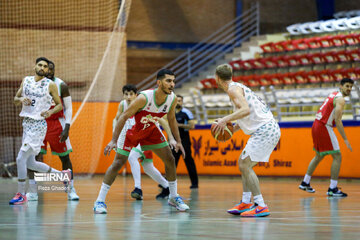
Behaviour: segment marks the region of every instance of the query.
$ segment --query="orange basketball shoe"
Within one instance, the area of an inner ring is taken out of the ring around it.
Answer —
[[[254,208],[252,208],[249,210],[242,213],[241,212],[241,217],[264,217],[270,215],[269,209],[268,206],[264,207],[258,206],[259,205],[254,205]]]
[[[251,210],[251,207],[254,205],[250,203],[248,204],[241,202],[232,208],[226,211],[228,212],[228,213],[236,215],[239,215],[244,212],[247,211]]]

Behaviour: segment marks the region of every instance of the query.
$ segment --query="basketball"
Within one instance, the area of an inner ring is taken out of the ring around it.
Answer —
[[[221,132],[217,134],[215,134],[213,130],[217,123],[213,123],[211,126],[211,133],[214,138],[218,141],[225,141],[229,140],[232,136],[233,132],[233,126],[231,122],[228,122],[226,127],[225,127],[223,135]]]

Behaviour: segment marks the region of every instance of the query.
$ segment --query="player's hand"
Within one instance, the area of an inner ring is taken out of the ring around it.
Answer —
[[[348,140],[347,139],[345,140],[344,141],[348,149],[352,152],[352,148]]]
[[[67,139],[69,135],[69,131],[66,129],[64,129],[60,135],[60,142],[63,142],[67,140],[65,139]]]
[[[175,150],[177,143],[175,139],[170,139],[169,142],[170,148]]]
[[[223,120],[223,118],[219,118],[221,119],[216,119],[215,122],[216,122],[216,126],[215,126],[213,131],[214,131],[215,134],[219,133],[224,134],[224,132],[226,125],[226,121]]]
[[[51,116],[51,113],[48,111],[44,111],[46,112],[42,112],[40,115],[46,119]]]
[[[180,150],[182,153],[183,159],[185,159],[185,151],[183,147],[181,142],[177,143],[176,144],[176,145],[174,149],[174,150],[176,153]]]
[[[116,147],[116,143],[111,140],[107,146],[105,147],[104,152],[105,157],[106,155],[110,155],[111,151],[112,150]]]
[[[30,106],[31,104],[31,99],[24,97],[21,99],[22,104],[24,104],[26,106]]]

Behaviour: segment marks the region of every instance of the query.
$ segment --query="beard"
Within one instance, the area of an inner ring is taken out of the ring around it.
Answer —
[[[181,109],[182,107],[182,105],[178,105],[180,104],[176,105],[176,109]]]
[[[36,74],[39,76],[44,76],[47,74],[42,70],[38,70],[37,72],[36,70]]]

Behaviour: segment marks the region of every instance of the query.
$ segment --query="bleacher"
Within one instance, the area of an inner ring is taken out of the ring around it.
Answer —
[[[360,29],[360,17],[356,16],[348,19],[334,19],[330,21],[299,24],[286,28],[289,32],[286,40],[274,42],[269,42],[259,45],[262,51],[251,59],[234,59],[228,63],[233,67],[234,72],[233,81],[242,83],[253,89],[256,93],[266,101],[275,116],[281,122],[285,116],[287,120],[297,120],[303,117],[313,117],[320,106],[329,93],[338,89],[338,83],[343,78],[360,79],[360,52],[358,48],[360,44],[360,32],[354,29]],[[204,123],[223,116],[232,112],[232,107],[226,94],[217,89],[217,85],[214,76],[209,76],[199,82],[197,89],[192,89],[190,95],[184,97],[184,105],[194,111],[198,121]],[[359,119],[359,99],[360,95],[359,86],[356,82],[351,95],[347,100],[344,113],[348,118]]]

